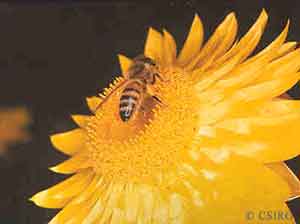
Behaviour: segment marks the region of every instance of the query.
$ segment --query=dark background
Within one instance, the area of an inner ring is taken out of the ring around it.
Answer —
[[[231,0],[215,1],[211,0],[203,1],[199,0],[181,1],[150,1],[146,2],[138,1],[107,1],[84,3],[77,2],[51,3],[6,3],[0,2],[0,107],[7,106],[24,105],[32,112],[34,122],[31,127],[32,141],[11,148],[5,158],[0,158],[0,224],[42,224],[47,223],[56,211],[39,208],[26,200],[35,193],[63,179],[62,175],[51,173],[47,168],[65,159],[63,155],[54,150],[49,141],[49,134],[64,131],[75,127],[69,116],[72,113],[88,113],[87,107],[84,100],[86,96],[94,95],[105,87],[119,71],[116,53],[123,53],[132,57],[142,52],[148,26],[160,28],[166,28],[175,35],[177,43],[181,46],[196,11],[203,20],[207,37],[226,14],[232,11],[236,12],[240,26],[239,35],[244,34],[259,14],[262,8],[266,8],[270,19],[265,33],[258,49],[260,49],[276,37],[283,27],[289,17],[292,21],[288,40],[300,40],[300,1],[252,1],[235,1]],[[300,216],[300,200],[296,200],[289,204],[296,217]],[[297,174],[296,163],[300,164],[300,160],[296,158],[288,163]],[[296,98],[299,94],[295,87],[290,93]]]

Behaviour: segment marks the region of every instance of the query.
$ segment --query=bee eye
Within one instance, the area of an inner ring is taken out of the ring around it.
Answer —
[[[151,64],[151,65],[155,66],[156,64],[153,60]]]
[[[157,64],[150,58],[145,58],[145,63],[149,64],[150,65],[154,66]]]
[[[134,60],[138,62],[140,62],[154,66],[157,64],[151,59],[151,58],[143,56],[145,55],[140,55],[138,56],[134,59]]]
[[[137,64],[134,64],[130,69],[133,75],[134,74],[138,74],[142,72],[145,68],[145,65],[141,63]]]

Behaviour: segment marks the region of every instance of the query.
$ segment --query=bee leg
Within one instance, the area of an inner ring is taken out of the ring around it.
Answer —
[[[154,76],[154,77],[159,79],[161,81],[165,81],[159,73],[155,73]]]
[[[154,92],[153,88],[149,86],[147,86],[147,93],[151,96],[155,95]]]
[[[148,86],[147,91],[147,92],[154,100],[163,105],[166,105],[156,96],[155,95],[155,94],[152,88]]]
[[[163,104],[163,103],[157,96],[153,95],[152,94],[152,98],[161,104]]]
[[[142,106],[141,107],[140,109],[144,116],[145,118],[147,115],[146,108]]]

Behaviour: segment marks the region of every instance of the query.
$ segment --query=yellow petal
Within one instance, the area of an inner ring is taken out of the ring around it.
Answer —
[[[91,210],[94,205],[98,200],[100,196],[106,190],[106,186],[101,180],[101,184],[97,184],[99,183],[99,176],[96,175],[91,182],[83,192],[76,197],[75,197],[53,218],[49,224],[59,224],[64,223],[69,224],[70,223],[82,224],[85,219],[89,214]],[[93,189],[92,191],[90,190]]]
[[[77,172],[82,169],[84,169],[90,167],[91,164],[90,163],[88,155],[86,152],[82,152],[84,153],[79,153],[73,156],[69,159],[53,167],[49,168],[51,170],[54,172],[64,174],[71,174]]]
[[[123,74],[125,74],[129,68],[132,63],[132,60],[129,58],[123,55],[119,54],[118,53],[118,57],[122,73]]]
[[[207,89],[219,79],[226,75],[227,74],[234,69],[237,64],[239,63],[240,59],[240,55],[237,55],[237,56],[233,58],[226,63],[215,71],[213,71],[208,77],[208,73],[205,73],[207,72],[201,74],[201,71],[199,75],[201,79],[198,82],[195,86],[195,89],[198,94],[200,98],[203,98],[203,94],[204,96],[206,92],[204,91]],[[198,70],[195,70],[193,74],[192,73],[193,76],[198,75]]]
[[[113,210],[111,219],[110,224],[114,224],[125,223],[124,220],[125,220],[124,216],[124,212],[121,210],[117,208],[114,208]]]
[[[250,82],[254,80],[262,74],[263,70],[263,69],[271,59],[273,56],[273,54],[268,54],[263,56],[256,60],[252,61],[252,63],[248,63],[242,64],[236,67],[235,70],[228,75],[230,77],[225,76],[224,79],[222,79],[217,82],[215,87],[220,88],[225,88],[242,87],[246,85]]]
[[[176,43],[173,37],[167,30],[163,30],[163,60],[165,65],[168,66],[172,65],[174,62],[176,58],[177,51],[176,47]]]
[[[154,223],[158,223],[167,224],[168,222],[169,217],[168,216],[168,205],[165,200],[162,199],[162,197],[157,197],[154,203],[153,210],[153,219]]]
[[[151,223],[152,218],[152,214],[154,205],[155,198],[154,191],[150,186],[144,185],[139,187],[140,201],[142,208],[140,212],[141,221],[142,219],[141,223]]]
[[[266,164],[267,167],[275,171],[275,173],[279,175],[289,184],[291,193],[290,195],[290,199],[293,199],[300,196],[300,182],[296,175],[294,174],[284,162],[278,162],[276,163],[270,163]]]
[[[237,27],[236,18],[235,20],[234,18],[232,23],[228,29],[228,35],[224,36],[223,40],[218,44],[218,47],[216,47],[210,56],[205,58],[202,60],[200,60],[196,66],[202,68],[202,70],[208,70],[212,67],[216,67],[214,63],[216,59],[224,54],[230,47],[233,44],[234,40],[237,31]]]
[[[92,182],[89,185],[78,197],[74,198],[70,204],[74,205],[82,203],[85,201],[89,200],[101,186],[102,185],[104,185],[104,181],[103,177],[99,175],[95,175]]]
[[[56,148],[60,151],[68,155],[72,155],[79,151],[83,150],[85,148],[86,138],[86,134],[84,130],[78,128],[71,131],[53,135],[50,138],[50,139],[55,148]]]
[[[246,102],[240,101],[224,100],[224,91],[214,91],[207,91],[208,95],[201,94],[201,98],[203,102],[200,107],[204,109],[198,112],[201,118],[199,122],[200,127],[206,126],[212,124],[232,118],[236,118],[259,117],[264,116],[262,117],[276,118],[280,116],[290,115],[291,113],[296,114],[300,109],[300,102],[293,100],[274,100],[265,102],[263,101],[253,101],[245,103]],[[212,133],[215,132],[214,127],[209,127],[213,130],[209,131]],[[236,127],[232,129],[238,130]],[[209,95],[213,96],[214,97],[209,97]]]
[[[281,57],[289,53],[295,49],[297,45],[297,42],[288,42],[284,44],[280,47],[280,48],[277,53],[277,58]]]
[[[235,92],[234,96],[232,97],[247,102],[254,100],[264,100],[272,98],[279,96],[284,93],[293,86],[297,83],[300,78],[300,73],[294,73],[290,74],[284,74],[286,75],[273,80],[264,82],[248,87],[246,87]]]
[[[72,118],[77,125],[82,128],[86,127],[88,121],[90,117],[91,116],[83,115],[71,115]]]
[[[163,38],[161,34],[159,32],[152,28],[149,28],[148,35],[146,40],[144,52],[145,56],[149,57],[158,63],[160,63],[162,62],[163,52]]]
[[[224,36],[222,41],[217,48],[212,54],[214,55],[214,59],[216,59],[225,54],[226,52],[233,44],[234,43],[238,28],[238,24],[234,13],[228,15],[233,17],[232,18],[230,24],[228,24],[227,30],[227,34],[225,35]],[[202,63],[203,65],[203,62]],[[199,64],[198,65],[199,67]]]
[[[94,96],[92,97],[88,97],[86,98],[87,104],[90,110],[93,112],[97,109],[98,106],[102,101],[100,97],[96,97]]]
[[[239,52],[239,53],[235,55],[223,64],[213,70],[203,72],[201,66],[200,68],[193,71],[192,75],[197,81],[198,79],[196,86],[196,90],[199,94],[203,94],[205,89],[206,89],[216,82],[216,81],[229,74],[239,63],[243,57],[244,56],[244,52]],[[249,43],[248,47],[251,47],[251,43]],[[248,49],[246,46],[245,50]]]
[[[254,50],[256,47],[261,37],[262,33],[262,31],[258,30],[258,31],[254,33],[246,44],[243,42],[239,42],[223,56],[216,60],[212,66],[212,68],[216,68],[220,67],[229,60],[233,58],[237,55],[241,55],[240,62],[244,61]],[[240,48],[237,52],[236,48],[237,49]]]
[[[229,74],[229,77],[221,80],[216,84],[216,87],[223,88],[228,88],[236,85],[239,87],[245,85],[261,76],[264,71],[264,67],[268,64],[267,63],[277,56],[277,52],[282,45],[286,38],[288,30],[289,22],[285,28],[279,36],[270,44],[263,50],[259,53],[237,67],[234,71]],[[243,49],[244,51],[247,49]],[[251,45],[251,43],[248,44]]]
[[[239,42],[239,41],[237,38],[231,47],[224,55],[220,57],[215,60],[213,66],[212,64],[210,69],[213,69],[217,67],[222,66],[222,64],[226,63],[226,61],[235,56],[233,55],[236,55],[237,51],[236,53],[236,48]]]
[[[216,64],[221,64],[223,63],[231,57],[241,51],[244,51],[244,48],[249,45],[249,42],[253,42],[251,44],[251,48],[247,47],[248,49],[249,50],[245,51],[244,58],[244,59],[248,57],[253,51],[258,43],[263,33],[263,31],[267,22],[268,18],[268,16],[264,9],[256,21],[249,30],[234,47],[231,51],[230,49],[230,54],[226,54],[222,57],[219,58],[216,62]],[[257,40],[255,42],[251,41],[253,40]]]
[[[286,39],[288,33],[289,27],[289,21],[288,21],[285,27],[278,37],[273,41],[266,47],[264,49],[254,56],[248,59],[245,63],[250,63],[255,60],[256,60],[261,57],[265,55],[269,55],[273,54],[273,58],[274,58],[278,55],[278,51],[279,51],[283,44]]]
[[[186,69],[191,70],[195,68],[196,66],[199,67],[203,64],[211,59],[213,60],[215,56],[222,53],[228,49],[230,47],[234,40],[236,34],[237,28],[237,24],[236,19],[234,13],[230,13],[219,26],[218,26],[213,34],[197,55],[192,60],[186,67]]]
[[[256,83],[277,78],[280,78],[280,76],[284,76],[288,74],[297,72],[299,70],[300,66],[300,48],[289,53],[288,54],[273,61],[266,67],[263,75],[259,77],[260,78],[256,80]]]
[[[101,191],[101,197],[99,197],[92,207],[88,215],[89,216],[86,216],[82,223],[82,224],[97,223],[107,223],[108,220],[107,220],[112,213],[112,210],[110,206],[108,206],[108,202],[110,199],[115,197],[116,196],[111,194],[114,192],[114,185],[112,184],[110,184],[103,193]],[[102,219],[101,221],[99,220]]]
[[[255,33],[260,32],[261,34],[262,35],[268,19],[268,16],[265,10],[263,9],[255,23],[253,25],[245,35],[241,38],[240,42],[237,46],[236,50],[238,51],[242,49],[246,44],[247,46],[248,41],[252,39],[255,34]]]
[[[299,100],[281,99],[276,99],[269,101],[265,102],[255,109],[257,116],[273,117],[276,116],[284,115],[288,115],[293,113],[296,114],[299,112],[300,112],[300,102]]]
[[[233,118],[218,123],[213,127],[216,127],[216,135],[212,138],[207,138],[203,136],[200,145],[204,148],[226,149],[228,151],[245,156],[253,158],[258,161],[266,163],[282,161],[290,159],[300,154],[300,151],[297,145],[298,134],[300,130],[299,126],[300,122],[300,114],[297,113],[279,116],[273,116],[241,118]]]
[[[85,170],[81,172],[54,186],[46,190],[40,192],[33,196],[30,200],[31,200],[37,205],[42,207],[51,208],[59,208],[63,207],[75,196],[82,192],[85,188],[91,181],[93,176],[93,172],[90,171],[92,170]]]
[[[90,201],[87,203],[82,203],[84,204],[73,206],[75,205],[70,206],[70,204],[69,204],[58,213],[49,223],[50,224],[62,224],[60,223],[69,224],[81,224],[84,217],[88,215],[90,207],[93,202],[91,201],[90,203]]]
[[[204,33],[203,26],[201,20],[197,14],[195,16],[188,35],[185,42],[183,47],[178,57],[177,62],[180,66],[183,66],[187,64],[200,50],[203,40]]]
[[[288,184],[278,175],[264,166],[264,165],[238,155],[230,154],[222,159],[220,157],[221,150],[212,150],[208,149],[204,154],[209,156],[215,162],[202,164],[203,167],[195,168],[199,170],[198,174],[188,171],[180,173],[180,177],[167,189],[173,189],[174,193],[174,186],[178,195],[183,195],[186,202],[184,207],[188,212],[184,213],[185,218],[192,217],[195,222],[188,221],[182,223],[205,223],[209,220],[214,220],[214,223],[245,223],[245,214],[250,210],[256,213],[260,211],[278,209],[291,215],[288,209],[285,205],[284,201],[288,199],[290,195],[290,190]],[[242,202],[243,206],[239,203],[231,203],[234,201]],[[254,194],[253,189],[258,189]],[[219,214],[217,218],[214,214]],[[252,180],[255,175],[255,181]],[[295,223],[291,221],[287,223]]]

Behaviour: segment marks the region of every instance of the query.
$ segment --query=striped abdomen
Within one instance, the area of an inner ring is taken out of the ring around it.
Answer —
[[[141,102],[143,99],[142,95],[143,95],[145,88],[145,84],[142,83],[138,81],[135,81],[130,83],[126,86],[122,92],[120,99],[119,110],[120,118],[125,122],[129,120],[139,109],[140,105],[141,107]]]

